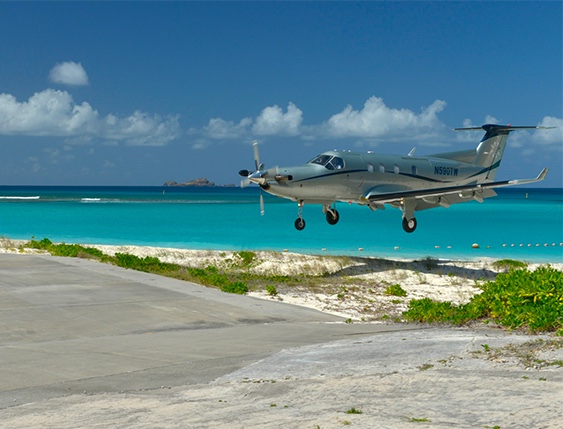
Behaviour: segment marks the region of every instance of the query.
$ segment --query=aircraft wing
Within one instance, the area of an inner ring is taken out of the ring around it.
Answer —
[[[471,197],[471,193],[477,200],[479,197],[479,192],[488,189],[517,185],[527,184],[542,181],[546,176],[548,169],[544,168],[536,178],[532,179],[522,179],[485,183],[435,188],[389,192],[370,191],[363,196],[363,199],[376,203],[388,203],[406,198],[425,198],[440,197],[455,194],[467,194],[467,197]]]

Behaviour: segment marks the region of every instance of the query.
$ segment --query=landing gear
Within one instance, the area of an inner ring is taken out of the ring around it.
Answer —
[[[414,232],[417,226],[417,222],[415,218],[408,219],[404,217],[402,222],[402,226],[405,232],[410,233]]]
[[[338,222],[340,217],[338,211],[333,207],[329,204],[323,205],[323,211],[326,215],[327,222],[331,225],[336,225]],[[304,201],[300,200],[298,203],[298,217],[294,223],[295,228],[300,231],[304,229],[306,224],[302,216],[302,212],[304,204]]]
[[[331,225],[335,225],[338,223],[339,219],[339,214],[337,210],[335,209],[328,209],[326,213],[326,218],[327,222]]]
[[[305,221],[302,216],[302,212],[304,203],[304,201],[300,200],[302,201],[298,201],[298,217],[295,221],[294,225],[297,230],[300,231],[304,229],[306,224]]]
[[[294,225],[297,230],[300,231],[304,229],[306,224],[304,219],[300,217],[296,219]]]

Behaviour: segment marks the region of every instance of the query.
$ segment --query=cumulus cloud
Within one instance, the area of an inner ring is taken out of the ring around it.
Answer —
[[[344,110],[334,115],[327,121],[317,128],[317,132],[328,137],[351,137],[374,138],[393,136],[399,137],[404,134],[433,132],[443,126],[437,115],[445,108],[446,104],[443,100],[435,100],[430,106],[423,108],[419,115],[408,109],[396,109],[387,107],[382,99],[374,96],[366,101],[362,110],[354,110],[351,105],[346,106]]]
[[[57,63],[50,72],[49,77],[52,82],[60,84],[76,86],[88,85],[88,76],[81,63],[69,62]]]
[[[276,135],[295,136],[299,134],[302,121],[302,112],[295,104],[290,102],[286,113],[277,105],[266,107],[256,119],[252,128],[253,135]]]
[[[121,118],[115,115],[100,116],[98,112],[87,102],[76,104],[69,92],[49,89],[33,94],[26,102],[19,102],[10,94],[0,94],[0,134],[7,135],[51,136],[67,138],[69,143],[90,141],[95,138],[115,143],[123,143],[133,145],[147,145],[156,146],[163,145],[176,138],[181,134],[177,116],[165,118],[137,111],[130,116]]]
[[[220,118],[211,118],[208,125],[203,128],[203,132],[208,138],[219,139],[240,138],[245,137],[248,133],[249,128],[253,122],[251,118],[244,118],[237,124],[232,121],[226,121]],[[197,133],[198,131],[192,128],[191,133]]]
[[[549,129],[542,129],[536,130],[533,134],[533,139],[539,143],[551,145],[561,148],[563,144],[563,119],[549,116],[545,116],[542,120],[537,126],[551,128]]]
[[[371,97],[365,103],[363,109],[355,110],[349,105],[342,111],[332,116],[325,122],[315,125],[303,126],[303,112],[294,103],[290,102],[285,112],[281,107],[275,105],[264,108],[256,118],[245,118],[238,123],[220,118],[211,119],[208,124],[201,130],[191,129],[192,134],[203,133],[206,137],[214,139],[228,139],[247,138],[265,136],[298,136],[306,140],[335,138],[390,139],[398,139],[415,136],[420,140],[432,138],[440,134],[444,128],[443,123],[439,120],[438,115],[446,106],[445,101],[437,100],[417,113],[407,109],[395,109],[387,107],[381,98]]]

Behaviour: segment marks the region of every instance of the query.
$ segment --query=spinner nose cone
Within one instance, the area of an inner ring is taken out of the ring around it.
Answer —
[[[242,177],[248,177],[250,174],[251,173],[247,170],[241,170],[237,173]]]

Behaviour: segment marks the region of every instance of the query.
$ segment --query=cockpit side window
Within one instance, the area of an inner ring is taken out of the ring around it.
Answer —
[[[338,169],[337,170],[344,168],[344,160],[339,157],[328,155],[319,155],[319,156],[308,162],[310,163],[321,165],[330,170]]]
[[[344,161],[342,158],[338,157],[333,157],[330,162],[330,164],[332,164],[334,168],[338,170],[344,168]]]

